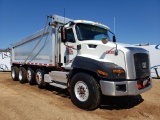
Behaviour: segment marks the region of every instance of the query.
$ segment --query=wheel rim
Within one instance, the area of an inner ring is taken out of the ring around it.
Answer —
[[[14,80],[15,76],[15,70],[12,70],[12,77]]]
[[[27,80],[30,81],[31,81],[31,71],[29,69],[27,72]]]
[[[22,71],[20,69],[19,74],[19,79],[21,82],[22,78]]]
[[[79,101],[83,102],[87,100],[89,96],[89,90],[87,85],[82,81],[78,81],[75,85],[74,90],[76,97]]]
[[[38,84],[40,84],[42,80],[42,76],[41,72],[38,71],[36,75],[36,80]]]

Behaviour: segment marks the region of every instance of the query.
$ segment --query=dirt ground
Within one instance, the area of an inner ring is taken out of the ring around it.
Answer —
[[[153,86],[151,90],[140,95],[132,97],[104,97],[101,106],[97,109],[93,111],[88,111],[82,110],[78,108],[71,102],[69,94],[67,90],[63,90],[50,86],[45,89],[39,89],[36,85],[30,86],[28,83],[24,84],[20,84],[19,81],[14,81],[11,79],[10,72],[0,72],[0,120],[105,120],[120,120],[118,119],[127,120],[131,120],[135,119],[142,120],[160,120],[160,79],[153,79]]]

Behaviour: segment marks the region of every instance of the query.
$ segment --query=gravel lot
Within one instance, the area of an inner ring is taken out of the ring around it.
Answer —
[[[131,97],[104,97],[101,106],[97,109],[93,111],[85,111],[78,108],[71,102],[69,94],[67,90],[63,90],[50,86],[45,89],[38,89],[37,85],[30,86],[28,83],[24,84],[20,84],[19,81],[13,81],[11,78],[10,72],[0,72],[0,120],[107,120],[105,119],[117,120],[121,119],[124,120],[131,120],[135,119],[142,120],[160,120],[160,79],[153,79],[153,85],[152,89],[147,92],[137,96]]]

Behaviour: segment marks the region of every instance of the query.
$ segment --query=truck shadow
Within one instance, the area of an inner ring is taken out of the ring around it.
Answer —
[[[99,109],[114,110],[127,109],[134,108],[132,107],[136,106],[144,101],[144,99],[140,96],[142,95],[138,95],[136,96],[124,96],[120,97],[106,96],[102,96],[101,105],[100,104]],[[71,99],[70,93],[69,93],[67,89],[62,89],[55,87],[47,85],[46,90],[50,91],[54,94],[62,97],[65,98]]]
[[[125,96],[117,97],[107,96],[103,96],[102,99],[101,104],[99,108],[101,109],[114,110],[127,109],[134,108],[132,107],[136,106],[144,101],[144,100],[141,95],[136,95],[138,96]]]
[[[70,98],[70,94],[68,90],[67,89],[63,89],[52,86],[48,85],[47,86],[45,89],[52,92],[54,94],[60,96],[64,98]]]

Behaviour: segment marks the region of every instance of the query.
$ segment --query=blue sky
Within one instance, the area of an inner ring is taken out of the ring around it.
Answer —
[[[92,0],[0,0],[0,49],[4,49],[10,47],[11,44],[16,42],[22,39],[44,27],[46,15],[50,15],[55,14],[63,16],[64,12],[64,7],[66,11],[66,17],[77,20],[80,19],[86,20],[90,20],[102,23],[110,27],[113,32],[114,30],[114,16],[115,18],[115,30],[117,41],[118,42],[130,44],[148,43],[153,44],[160,44],[160,0],[100,0],[96,1]]]

